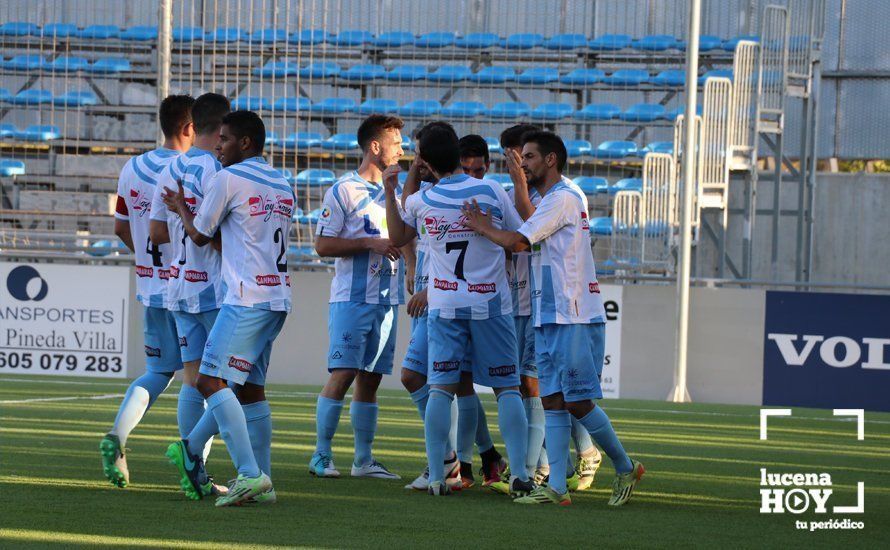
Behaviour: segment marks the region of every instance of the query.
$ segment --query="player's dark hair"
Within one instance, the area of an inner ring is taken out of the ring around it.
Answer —
[[[235,136],[239,140],[244,137],[249,137],[253,146],[254,153],[258,154],[262,153],[265,144],[266,132],[264,124],[260,117],[255,112],[242,110],[228,113],[222,119],[222,124],[228,126],[230,130]]]
[[[475,134],[469,134],[459,139],[460,158],[483,157],[485,163],[488,163],[490,159],[488,144],[482,136]]]
[[[548,131],[538,130],[539,131],[528,132],[523,134],[522,141],[523,146],[528,143],[535,143],[543,158],[552,153],[556,155],[557,162],[556,167],[559,173],[563,172],[567,159],[567,151],[563,141],[558,135]]]
[[[501,134],[499,140],[502,149],[517,148],[522,146],[522,137],[525,133],[542,130],[540,127],[529,124],[519,124],[504,130]]]
[[[418,141],[420,157],[438,174],[452,173],[460,166],[460,150],[458,137],[453,127],[449,123],[439,122],[435,126],[431,124],[424,128]]]
[[[357,140],[362,151],[366,152],[371,142],[380,138],[384,131],[391,129],[401,130],[404,126],[404,122],[398,117],[394,116],[374,114],[367,117],[360,125],[357,132]]]
[[[212,93],[205,93],[196,99],[191,109],[192,120],[195,126],[196,133],[203,135],[211,134],[218,131],[224,116],[229,113],[231,109],[229,101],[226,97],[220,94]]]
[[[165,137],[170,138],[174,136],[181,131],[183,127],[192,122],[191,109],[195,101],[190,95],[171,95],[162,100],[160,105],[158,118],[161,129]]]
[[[434,128],[445,128],[443,129],[453,128],[449,123],[442,121],[434,121],[426,124],[417,131],[415,135],[415,141],[419,142],[423,134],[428,130]]]

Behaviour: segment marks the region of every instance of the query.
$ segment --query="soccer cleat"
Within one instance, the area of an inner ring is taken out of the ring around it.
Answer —
[[[529,480],[523,481],[515,476],[511,476],[509,483],[509,495],[513,498],[518,498],[530,494],[536,487],[533,481]]]
[[[546,481],[549,476],[549,466],[540,466],[535,470],[534,479],[535,483],[539,485]]]
[[[520,504],[556,504],[562,506],[567,506],[572,504],[569,493],[561,495],[548,486],[539,486],[526,495],[515,499],[514,502]]]
[[[165,454],[168,458],[170,463],[177,467],[180,478],[180,486],[188,498],[194,500],[200,500],[205,496],[211,494],[213,483],[203,470],[203,462],[200,457],[193,456],[188,450],[188,444],[186,440],[180,440],[169,445]]]
[[[577,491],[580,485],[580,476],[576,470],[572,475],[566,478],[566,487],[569,492],[573,492]]]
[[[489,462],[484,461],[481,471],[483,479],[483,486],[487,487],[494,483],[501,481],[504,474],[505,473],[509,474],[509,469],[505,460],[502,457]]]
[[[413,481],[409,484],[405,486],[405,489],[411,490],[426,491],[429,489],[429,469],[427,466],[422,473]]]
[[[575,470],[580,473],[580,479],[576,491],[583,491],[589,489],[594,483],[596,474],[602,463],[602,455],[599,450],[594,447],[594,453],[590,456],[584,457],[579,455]]]
[[[645,473],[645,469],[641,463],[631,459],[633,467],[632,471],[622,474],[617,474],[612,486],[612,495],[607,504],[611,506],[620,506],[626,503],[631,497],[635,487]]]
[[[452,491],[450,487],[446,483],[438,482],[433,482],[429,484],[428,494],[434,496],[446,496],[450,495]]]
[[[472,463],[462,462],[460,464],[460,473],[462,489],[468,489],[474,486],[475,481],[472,470]]]
[[[230,483],[228,493],[217,498],[215,502],[215,506],[220,507],[238,505],[242,504],[249,499],[258,495],[272,490],[271,478],[263,473],[256,477],[250,478],[240,473],[237,478]]]
[[[126,459],[122,448],[118,436],[110,434],[106,434],[99,444],[99,448],[102,458],[103,472],[107,479],[114,485],[121,488],[125,488],[129,483],[129,476]]]
[[[360,466],[353,465],[351,471],[351,477],[365,477],[385,479],[392,479],[396,480],[401,479],[399,475],[391,473],[384,465],[372,459],[370,463]]]
[[[445,482],[452,491],[459,491],[463,488],[460,463],[455,455],[452,459],[445,461],[444,469],[445,473]]]
[[[243,503],[245,505],[263,505],[274,504],[277,500],[277,496],[275,492],[274,488],[270,488],[269,490],[244,500]]]
[[[340,472],[335,467],[331,455],[323,452],[316,452],[312,457],[309,467],[309,473],[320,478],[340,478]]]
[[[228,487],[214,483],[212,476],[207,476],[204,472],[204,465],[202,460],[201,468],[203,475],[206,476],[206,482],[202,484],[202,491],[205,496],[221,496],[228,493]]]

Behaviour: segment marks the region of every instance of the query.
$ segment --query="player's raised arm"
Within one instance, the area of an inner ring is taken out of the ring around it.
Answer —
[[[521,157],[515,148],[505,150],[506,163],[511,179],[514,184],[514,196],[515,206],[517,211],[523,220],[527,220],[535,211],[535,207],[532,203],[530,198],[527,179],[524,170],[521,165]]]
[[[196,229],[194,224],[195,214],[192,214],[185,201],[184,192],[181,182],[178,182],[178,190],[175,192],[166,188],[163,199],[169,211],[177,213],[182,221],[185,232],[194,243],[199,246],[207,245],[213,237],[205,235]],[[207,195],[209,200],[210,194]]]
[[[400,170],[397,165],[393,165],[384,170],[383,179],[385,189],[386,205],[386,214],[388,233],[393,245],[399,247],[405,246],[416,237],[416,232],[414,228],[405,223],[402,217],[402,213],[396,193],[398,185],[398,174]]]
[[[499,229],[492,225],[490,217],[487,212],[483,211],[475,199],[472,202],[463,204],[462,211],[465,217],[464,225],[472,229],[489,240],[511,252],[520,252],[530,248],[530,244],[525,236],[518,232]]]

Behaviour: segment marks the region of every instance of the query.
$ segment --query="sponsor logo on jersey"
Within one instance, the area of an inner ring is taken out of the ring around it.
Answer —
[[[197,197],[184,197],[184,201],[192,214],[197,214]]]
[[[581,214],[581,228],[584,230],[588,230],[589,232],[589,222],[587,212],[582,211]]]
[[[285,278],[286,286],[290,287],[291,286],[291,282],[290,275],[286,275]]]
[[[501,377],[508,376],[512,375],[516,373],[516,367],[515,363],[510,365],[505,365],[494,367],[489,367],[488,370],[489,376],[494,376]]]
[[[131,209],[136,212],[141,218],[148,212],[150,212],[151,204],[151,198],[147,196],[140,191],[135,189],[130,189]]]
[[[510,285],[512,289],[517,290],[525,289],[527,286],[528,281],[524,280],[513,280]]]
[[[398,271],[397,267],[390,263],[389,266],[384,266],[382,262],[373,262],[369,267],[369,272],[372,277],[389,276],[393,276],[397,275]]]
[[[154,273],[153,268],[151,267],[136,265],[136,273],[138,277],[152,277]]]
[[[173,265],[171,265],[169,269],[170,277],[170,278],[174,279],[178,279],[180,271],[180,270],[177,266]]]
[[[459,369],[461,362],[459,361],[438,361],[433,363],[433,370],[436,372],[449,372],[454,371]]]
[[[279,195],[271,196],[264,194],[248,197],[249,215],[252,217],[263,216],[263,221],[269,221],[273,215],[276,215],[290,219],[293,213],[294,205],[293,197],[286,197]]]
[[[169,280],[170,278],[171,273],[170,269],[159,269],[158,271],[158,275],[160,279],[165,280]]]
[[[447,291],[457,291],[458,287],[458,283],[455,281],[450,281],[434,278],[434,288]]]
[[[256,275],[256,284],[260,286],[277,286],[281,285],[280,275]]]
[[[189,282],[208,282],[209,280],[207,272],[203,271],[190,270],[186,270],[185,273],[184,279]],[[172,271],[172,265],[171,268]]]
[[[591,293],[595,293],[599,294],[600,292],[598,282],[589,282],[589,292]]]
[[[182,336],[183,337],[179,337],[179,343],[180,347],[186,347],[188,346],[186,337]]]
[[[234,356],[230,356],[228,363],[228,367],[244,372],[249,372],[255,365],[245,359]]]
[[[161,352],[160,348],[156,348],[146,345],[145,344],[144,348],[146,356],[151,357],[161,357]]]
[[[331,355],[331,359],[338,360],[342,358],[342,353],[341,355],[340,351],[336,351]]]
[[[365,233],[369,235],[380,235],[381,231],[375,227],[375,224],[371,220],[369,215],[365,214],[363,217],[363,228]]]
[[[471,233],[474,231],[466,226],[466,216],[462,215],[457,221],[450,221],[444,216],[426,216],[423,224],[429,235],[437,240],[441,240],[450,234],[467,233]]]
[[[468,292],[473,293],[479,293],[483,294],[488,293],[492,293],[496,292],[496,283],[481,283],[477,284],[468,284]]]
[[[202,361],[201,364],[201,368],[208,369],[212,370],[218,368],[216,367],[218,366],[211,362],[206,361]]]

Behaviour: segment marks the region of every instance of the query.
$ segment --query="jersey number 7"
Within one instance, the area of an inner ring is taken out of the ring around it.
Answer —
[[[447,242],[445,248],[447,254],[455,250],[459,250],[460,251],[455,265],[454,272],[457,278],[466,282],[464,274],[464,265],[465,255],[468,247],[469,241],[465,240],[463,241],[459,241]]]

